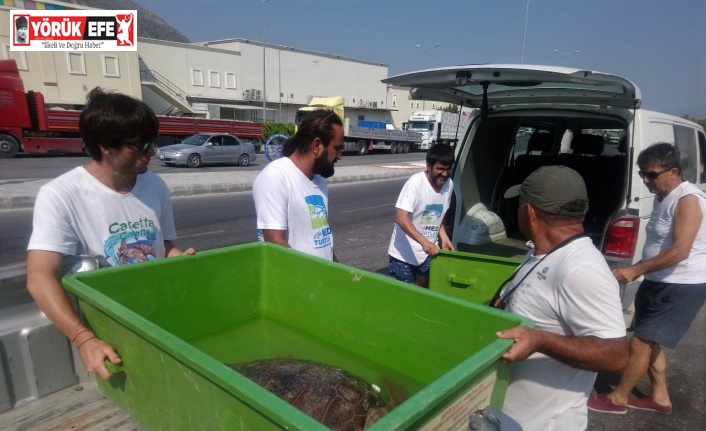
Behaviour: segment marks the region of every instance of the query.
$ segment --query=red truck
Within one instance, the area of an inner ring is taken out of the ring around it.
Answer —
[[[73,110],[47,109],[42,93],[31,91],[25,91],[15,60],[0,60],[0,158],[13,158],[18,152],[33,153],[86,153],[78,129],[78,122],[80,111]],[[160,141],[170,144],[197,133],[227,133],[243,138],[258,140],[263,139],[263,127],[261,123],[243,121],[181,117],[158,116]]]

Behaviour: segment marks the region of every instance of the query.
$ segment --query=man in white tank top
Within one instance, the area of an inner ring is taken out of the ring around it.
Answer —
[[[630,342],[630,361],[620,383],[612,393],[602,395],[592,394],[588,403],[589,408],[596,411],[621,414],[632,408],[671,414],[672,405],[666,386],[666,360],[662,347],[674,349],[688,329],[706,300],[706,194],[689,182],[681,180],[680,151],[669,143],[659,143],[644,150],[638,157],[639,173],[649,191],[655,194],[654,208],[646,228],[646,239],[643,251],[643,260],[634,265],[615,270],[614,274],[620,282],[627,283],[644,275],[644,280],[640,286],[635,301],[635,332]],[[652,393],[642,398],[629,397],[630,393],[647,372],[651,381]]]

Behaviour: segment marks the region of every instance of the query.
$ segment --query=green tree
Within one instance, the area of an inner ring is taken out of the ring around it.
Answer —
[[[265,122],[263,125],[263,134],[265,142],[271,136],[275,134],[282,134],[290,137],[294,135],[295,127],[294,123]]]
[[[444,107],[441,108],[441,111],[449,112],[453,113],[457,113],[459,112],[459,108],[458,105],[453,104],[449,104]]]

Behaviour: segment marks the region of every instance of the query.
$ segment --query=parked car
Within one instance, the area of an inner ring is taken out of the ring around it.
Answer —
[[[186,166],[196,168],[208,164],[218,164],[233,163],[242,166],[247,166],[252,161],[256,160],[256,152],[254,144],[228,134],[197,134],[187,138],[179,144],[162,147],[157,149],[157,160],[169,166]]]
[[[679,117],[641,109],[642,96],[639,87],[625,78],[596,71],[547,66],[509,65],[471,65],[418,71],[388,78],[382,82],[411,88],[411,99],[436,100],[480,109],[468,122],[457,150],[453,176],[455,207],[448,211],[447,226],[457,250],[506,257],[522,257],[527,251],[526,240],[518,229],[517,215],[518,199],[504,199],[503,194],[510,186],[521,183],[534,170],[547,165],[564,165],[575,169],[585,180],[589,199],[589,208],[584,221],[584,228],[612,268],[627,266],[641,260],[646,227],[655,197],[641,181],[635,161],[641,151],[654,143],[667,142],[681,150],[682,177],[706,192],[706,134],[700,125]],[[641,278],[621,287],[626,324],[632,319],[632,302]],[[562,152],[561,143],[566,130],[573,131],[569,152]],[[520,131],[531,131],[527,138],[518,139]]]

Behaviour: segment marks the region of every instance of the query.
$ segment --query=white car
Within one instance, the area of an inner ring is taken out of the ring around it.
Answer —
[[[158,161],[170,166],[185,166],[197,168],[207,164],[237,164],[245,167],[257,158],[254,144],[250,143],[228,134],[197,134],[187,138],[179,144],[158,148],[156,156]]]

